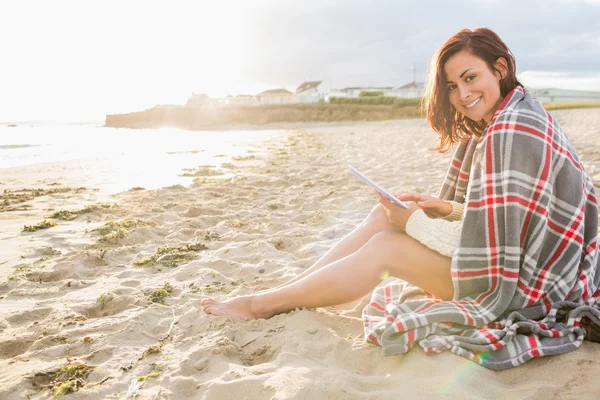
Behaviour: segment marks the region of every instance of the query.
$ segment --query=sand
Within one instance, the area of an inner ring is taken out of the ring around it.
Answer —
[[[369,189],[347,171],[347,164],[352,164],[393,192],[415,191],[437,193],[450,157],[427,150],[436,144],[436,137],[423,120],[396,121],[312,126],[286,130],[279,138],[260,144],[262,152],[248,154],[256,158],[236,160],[226,180],[209,176],[188,187],[179,185],[155,190],[130,190],[108,198],[119,207],[101,208],[36,233],[21,232],[23,226],[41,222],[50,210],[78,209],[98,202],[98,193],[90,190],[37,197],[26,211],[0,212],[0,399],[51,399],[50,385],[60,367],[85,364],[95,368],[82,378],[80,391],[65,398],[110,399],[125,398],[132,381],[145,376],[137,399],[385,399],[400,398],[515,399],[590,399],[599,397],[600,344],[587,342],[573,353],[533,360],[516,369],[494,373],[454,354],[427,355],[417,346],[409,354],[383,358],[379,347],[364,341],[360,314],[366,298],[351,304],[312,310],[297,310],[265,320],[245,321],[205,314],[199,307],[200,300],[208,296],[242,295],[277,285],[305,270],[361,221],[376,203]],[[553,112],[565,128],[595,181],[600,182],[600,153],[600,110],[567,110]],[[26,167],[2,170],[0,188],[85,186],[76,172],[59,174],[61,163],[40,168]],[[114,237],[105,240],[94,228],[125,219],[137,221]],[[180,246],[179,255],[169,255],[165,246]],[[146,258],[142,265],[133,264]]]

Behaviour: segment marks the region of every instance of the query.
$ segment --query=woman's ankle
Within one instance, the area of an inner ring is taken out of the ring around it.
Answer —
[[[258,318],[262,318],[267,319],[275,315],[286,311],[285,308],[277,298],[271,291],[266,293],[258,294],[252,297],[250,304],[250,311]]]

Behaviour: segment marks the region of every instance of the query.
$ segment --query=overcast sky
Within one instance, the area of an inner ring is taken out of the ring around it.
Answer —
[[[243,93],[254,94],[265,89],[283,87],[293,90],[304,80],[323,80],[326,89],[360,85],[397,86],[413,80],[411,66],[416,65],[417,81],[423,81],[426,66],[436,49],[449,37],[462,28],[488,27],[498,32],[516,56],[518,73],[523,83],[532,87],[553,87],[600,90],[600,0],[414,0],[297,0],[97,1],[20,1],[1,2],[0,10],[3,20],[0,26],[0,121],[43,119],[78,120],[102,120],[105,113],[127,112],[151,107],[157,103],[182,104],[192,92],[205,92],[212,96]]]

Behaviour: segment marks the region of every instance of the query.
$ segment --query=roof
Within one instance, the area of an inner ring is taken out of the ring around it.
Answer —
[[[210,97],[207,94],[203,93],[197,93],[193,92],[191,98],[196,99],[207,99]]]
[[[311,89],[316,88],[320,85],[322,81],[306,81],[308,82],[304,82],[296,89],[296,93],[300,93]]]
[[[417,83],[414,81],[413,81],[409,83],[395,88],[395,90],[400,89],[421,89],[425,86],[424,85],[423,83]]]
[[[264,91],[258,94],[257,96],[261,96],[278,95],[289,95],[293,93],[283,88],[279,88],[281,89],[272,89]]]

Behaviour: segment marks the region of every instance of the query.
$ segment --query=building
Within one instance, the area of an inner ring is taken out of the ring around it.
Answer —
[[[201,94],[196,93],[192,93],[192,94],[185,104],[186,107],[205,108],[209,107],[211,102],[211,100],[209,96],[203,93]]]
[[[330,93],[329,97],[348,97],[355,98],[359,97],[361,92],[385,92],[393,89],[393,87],[346,87],[348,88],[339,89],[335,90],[335,93],[345,94],[342,96],[337,96]]]
[[[244,94],[233,96],[230,95],[220,100],[223,106],[238,106],[251,105],[258,102],[258,100],[256,96]]]
[[[285,89],[282,88],[278,89],[272,89],[264,91],[256,95],[257,103],[262,104],[289,104],[293,102],[293,93]]]
[[[324,100],[326,94],[318,89],[320,85],[321,85],[322,81],[308,81],[302,83],[296,90],[292,97],[293,103],[316,103],[320,101]]]
[[[544,104],[548,103],[569,102],[600,102],[600,92],[590,91],[571,90],[550,88],[544,88],[540,89],[531,89],[533,96],[539,101]]]
[[[384,91],[384,96],[404,98],[420,98],[424,96],[424,83],[418,83],[414,81],[407,84],[388,90]]]
[[[386,90],[392,90],[394,87],[349,87],[341,89],[332,89],[325,97],[325,101],[330,102],[331,97],[344,98],[356,98],[360,97],[360,92],[369,92],[371,93],[376,92],[380,92],[385,93]]]
[[[381,92],[384,96],[389,97],[412,98],[421,98],[424,94],[424,83],[410,82],[410,83],[397,87],[350,87],[342,89],[335,89],[330,92],[325,100],[328,101],[331,97],[350,98],[356,98],[360,97],[361,92],[371,92],[369,93]]]

